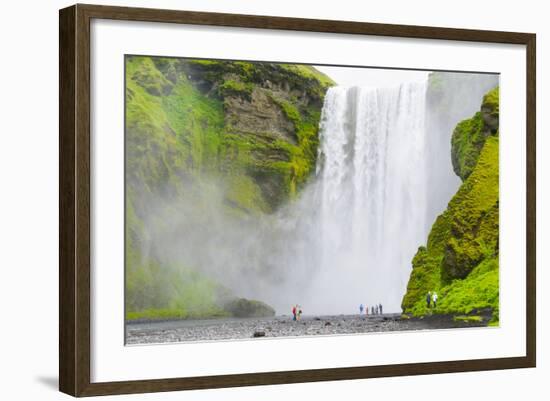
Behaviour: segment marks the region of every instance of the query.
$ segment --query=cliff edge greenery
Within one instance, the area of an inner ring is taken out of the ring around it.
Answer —
[[[459,122],[452,135],[452,160],[455,173],[464,181],[446,209],[436,220],[431,229],[426,246],[420,246],[412,262],[412,271],[402,305],[403,313],[420,316],[430,313],[452,314],[471,317],[491,314],[491,324],[498,324],[499,314],[499,243],[498,239],[499,225],[499,145],[498,130],[499,108],[499,88],[495,87],[484,96],[480,110],[472,118]],[[427,309],[426,296],[429,291],[436,291],[439,297],[437,308]]]
[[[162,207],[165,218],[178,204],[193,202],[208,211],[201,194],[212,189],[212,182],[220,183],[223,190],[221,196],[226,212],[238,216],[273,212],[287,200],[295,197],[315,168],[318,142],[318,128],[323,99],[327,89],[334,84],[329,78],[312,67],[299,65],[132,56],[127,56],[126,64],[126,319],[153,318],[179,318],[230,315],[232,309],[223,306],[236,296],[208,277],[199,273],[195,267],[168,264],[151,244],[149,227],[163,225],[162,221],[151,222],[156,210]]]

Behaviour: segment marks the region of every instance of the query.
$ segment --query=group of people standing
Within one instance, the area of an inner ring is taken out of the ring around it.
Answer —
[[[292,309],[293,321],[299,321],[301,317],[302,311],[302,309],[300,305],[296,304],[297,305],[293,305]]]
[[[375,305],[370,307],[370,314],[372,315],[376,315],[383,314],[383,307],[381,303],[377,305]],[[360,304],[359,308],[360,314],[361,315],[362,315],[364,310],[365,314],[365,315],[369,315],[369,307],[365,305],[361,304]]]
[[[437,304],[438,296],[436,292],[434,291],[429,291],[426,296],[426,301],[427,307],[428,309],[432,307],[433,304],[433,308],[436,308]]]

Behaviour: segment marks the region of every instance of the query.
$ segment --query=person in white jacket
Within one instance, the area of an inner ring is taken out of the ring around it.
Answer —
[[[437,305],[438,296],[436,292],[434,291],[432,295],[432,299],[433,307],[435,308]]]

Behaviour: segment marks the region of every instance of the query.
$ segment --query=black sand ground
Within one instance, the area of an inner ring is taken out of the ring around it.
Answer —
[[[184,320],[157,322],[148,322],[126,323],[126,344],[132,344],[225,340],[248,339],[253,338],[294,337],[323,335],[352,334],[415,330],[431,330],[487,326],[487,319],[479,322],[455,321],[452,316],[433,315],[422,318],[402,319],[399,314],[387,314],[367,317],[356,315],[324,316],[303,316],[300,321],[293,321],[289,316],[281,316],[270,318],[260,318],[193,320]]]

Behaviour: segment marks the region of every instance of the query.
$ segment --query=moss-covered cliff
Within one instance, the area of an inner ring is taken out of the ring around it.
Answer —
[[[181,317],[215,315],[227,313],[220,306],[220,299],[227,296],[227,291],[211,279],[198,273],[194,266],[169,265],[151,243],[150,227],[162,225],[163,221],[152,222],[161,200],[164,219],[181,203],[193,203],[208,213],[204,198],[215,181],[227,212],[236,216],[271,213],[287,200],[295,196],[315,168],[318,140],[318,125],[325,92],[334,83],[312,67],[282,64],[129,56],[126,60],[126,303],[128,318],[151,317]]]
[[[475,114],[471,119],[464,120],[458,124],[453,133],[452,140],[452,162],[455,173],[463,180],[467,179],[476,165],[486,140],[489,136],[497,134],[499,122],[499,92],[498,87],[489,92],[484,96],[480,111]]]
[[[480,111],[471,118],[460,122],[455,128],[452,138],[452,159],[455,172],[463,181],[458,191],[450,201],[447,208],[436,220],[432,227],[426,246],[420,247],[412,262],[413,267],[406,292],[402,304],[403,311],[417,316],[428,313],[475,314],[482,311],[492,313],[493,323],[498,321],[499,298],[498,247],[499,212],[498,127],[499,109],[498,105],[499,91],[497,86],[484,96]],[[428,291],[436,291],[439,296],[438,308],[428,311],[425,299]]]

